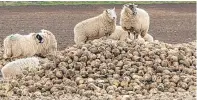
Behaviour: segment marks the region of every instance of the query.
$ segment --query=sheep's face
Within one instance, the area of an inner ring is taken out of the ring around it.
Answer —
[[[40,33],[34,33],[33,36],[35,39],[37,43],[43,43],[44,41],[44,36]]]
[[[138,5],[132,4],[125,4],[124,7],[129,8],[133,15],[136,15],[137,13],[137,8],[136,10],[137,6]]]
[[[113,20],[116,20],[117,16],[115,11],[115,7],[112,9],[107,9],[106,11],[109,18]]]
[[[36,37],[39,41],[39,43],[43,43],[44,41],[43,37],[39,34],[37,34]]]

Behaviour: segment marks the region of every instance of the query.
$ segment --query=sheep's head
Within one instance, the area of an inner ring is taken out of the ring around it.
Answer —
[[[39,33],[33,33],[33,38],[37,41],[35,42],[42,43],[44,42],[44,36],[43,36]]]
[[[138,5],[132,4],[125,4],[124,7],[128,8],[132,13],[134,15],[138,14],[137,13],[137,8],[136,10],[137,6]]]
[[[109,9],[105,10],[107,15],[111,20],[115,20],[116,21],[117,16],[115,10],[115,6],[113,9]]]

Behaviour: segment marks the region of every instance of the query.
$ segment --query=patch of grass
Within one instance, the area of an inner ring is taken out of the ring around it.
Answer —
[[[79,5],[86,4],[84,5],[95,4],[124,4],[128,3],[143,4],[158,4],[173,3],[177,4],[182,3],[197,3],[194,1],[1,1],[0,4],[0,6],[19,6],[34,5],[41,5],[45,6],[46,5]]]

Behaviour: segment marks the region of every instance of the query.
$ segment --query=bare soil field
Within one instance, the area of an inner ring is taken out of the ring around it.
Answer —
[[[11,6],[5,7],[0,7],[0,13],[1,11],[0,20],[0,43],[2,44],[3,40],[7,35],[15,33],[26,34],[33,32],[37,32],[41,30],[41,29],[45,29],[49,30],[54,33],[58,41],[58,48],[61,50],[65,48],[70,45],[74,45],[73,34],[73,29],[76,24],[81,21],[98,15],[105,9],[110,8],[116,7],[116,11],[118,16],[117,23],[118,25],[119,23],[120,11],[123,5],[80,5],[70,6],[59,5],[57,6],[31,6],[9,7]],[[158,4],[154,5],[153,3],[148,5],[138,5],[139,8],[143,8],[149,13],[150,17],[150,28],[149,32],[155,39],[169,43],[181,43],[188,42],[192,41],[196,39],[196,15],[195,17],[196,4]]]

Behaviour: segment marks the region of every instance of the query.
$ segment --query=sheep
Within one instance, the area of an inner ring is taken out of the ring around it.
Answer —
[[[116,26],[116,27],[115,31],[108,37],[111,39],[123,41],[127,40],[129,37],[129,35],[127,31],[123,30],[121,26]]]
[[[131,40],[129,41],[134,40],[134,35],[133,34],[129,34],[127,31],[123,30],[121,26],[116,26],[116,27],[115,31],[108,37],[111,39],[123,41],[127,41],[126,40],[128,41]],[[139,38],[142,39],[140,38],[145,39],[143,40],[149,42],[153,42],[153,37],[149,34],[148,33],[143,37],[145,38],[142,38],[139,34],[138,40]],[[142,40],[140,40],[142,41],[144,41]]]
[[[32,69],[33,68],[37,68],[41,67],[38,65],[40,64],[38,58],[34,57],[29,57],[31,58],[26,58],[20,59],[7,63],[1,70],[2,75],[4,79],[9,79],[16,78],[16,75],[22,74],[22,71],[26,68]]]
[[[138,39],[142,39],[141,38],[145,40],[143,41],[152,42],[154,41],[153,37],[149,34],[148,33],[142,38],[139,34]],[[132,34],[131,33],[129,38],[132,40],[134,40],[134,35]]]
[[[4,39],[4,54],[3,56],[5,59],[10,58],[16,58],[29,57],[34,55],[39,54],[43,56],[49,53],[54,52],[52,53],[56,52],[57,48],[57,42],[54,35],[49,31],[45,30],[41,30],[41,32],[39,33],[31,33],[28,35],[13,34],[8,36]]]
[[[108,9],[103,11],[103,13],[95,17],[88,19],[85,20],[77,24],[76,25],[74,28],[74,40],[76,44],[82,44],[88,41],[89,40],[97,39],[102,37],[105,36],[107,37],[111,35],[111,33],[113,33],[115,29],[116,25],[116,20],[117,16],[116,15],[115,8],[111,9]]]
[[[148,33],[143,37],[145,41],[149,42],[153,42],[154,41],[153,37],[149,34]],[[140,35],[139,37],[141,37]]]
[[[120,20],[120,24],[124,30],[132,33],[133,35],[134,33],[134,39],[137,39],[140,34],[142,38],[147,34],[149,29],[150,19],[148,14],[145,10],[138,8],[137,9],[137,5],[131,4],[126,4],[124,5],[123,6],[123,7],[121,11]]]

